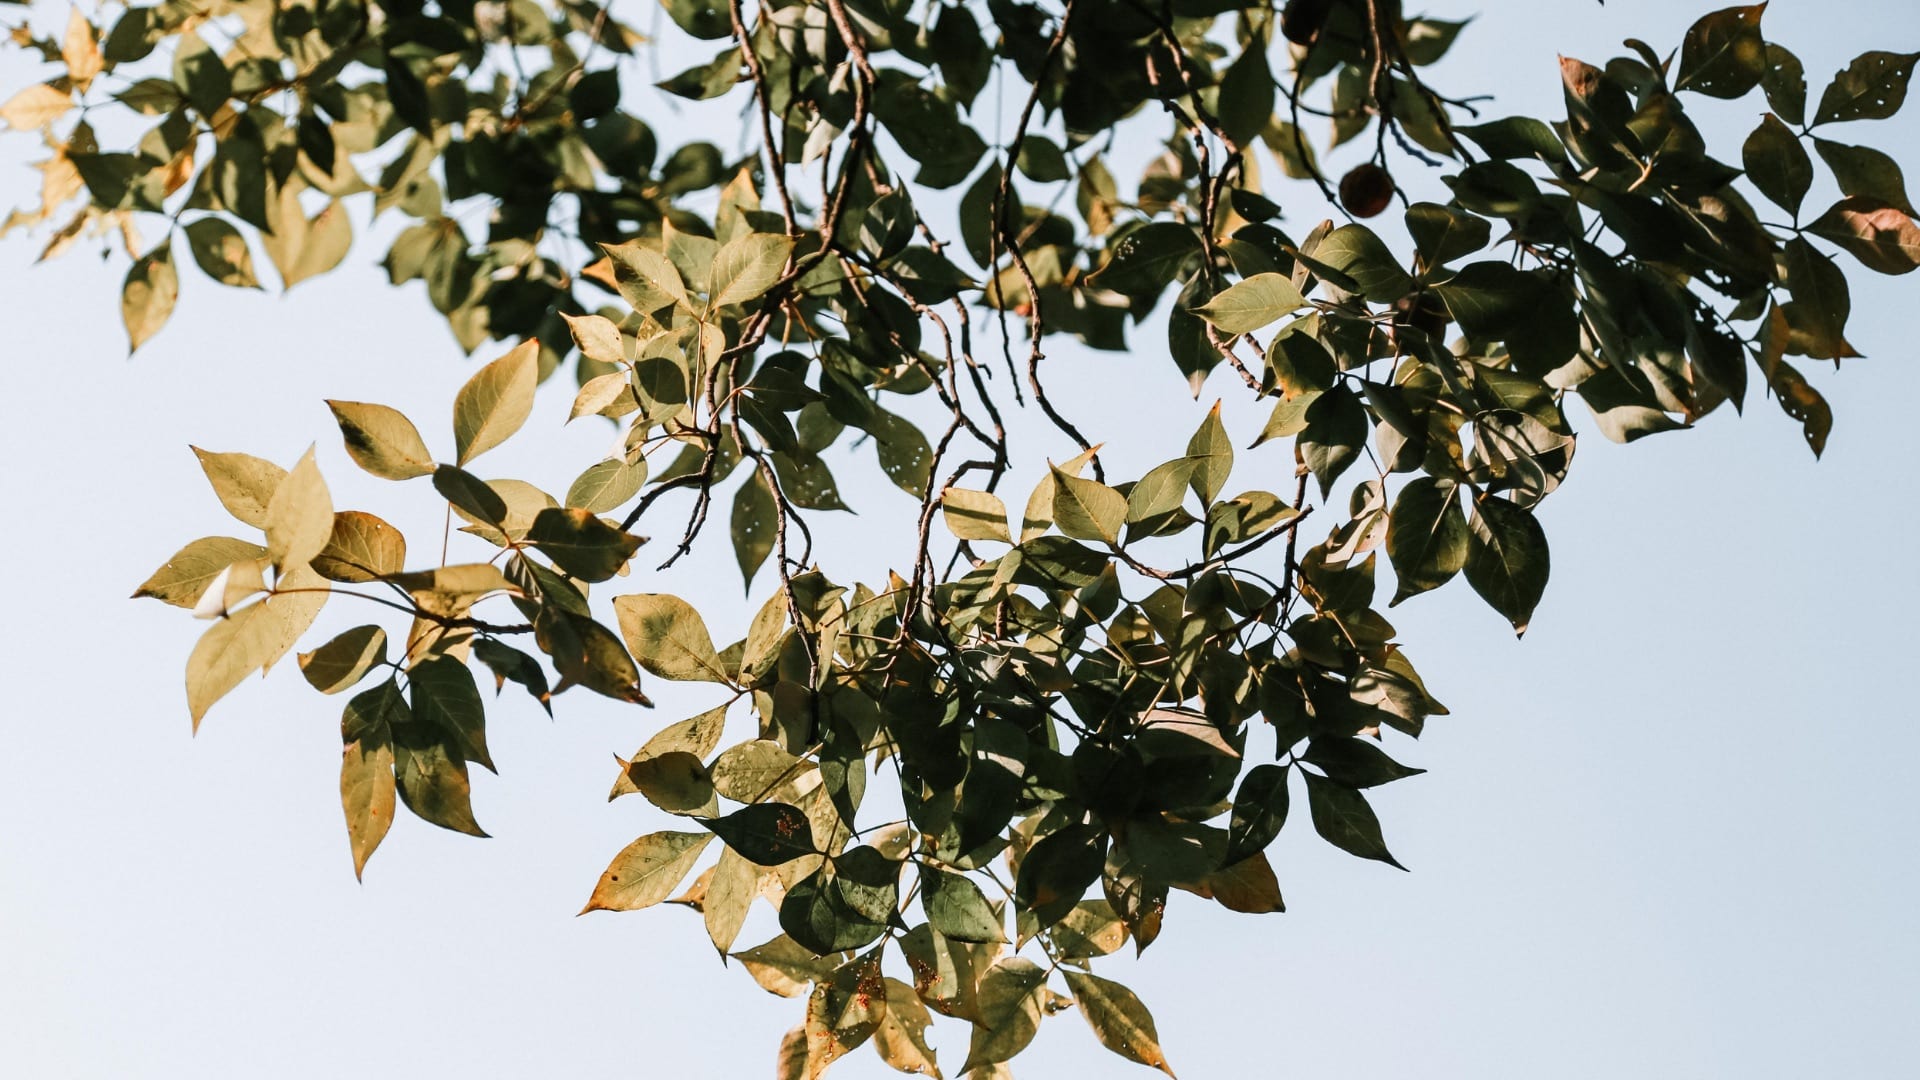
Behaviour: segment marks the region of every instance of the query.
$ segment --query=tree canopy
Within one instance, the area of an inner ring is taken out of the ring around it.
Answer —
[[[712,684],[711,708],[663,727],[621,759],[610,788],[680,819],[616,853],[588,895],[586,911],[682,904],[763,989],[805,1001],[777,1053],[779,1077],[813,1077],[865,1042],[902,1072],[941,1072],[925,1033],[936,1012],[972,1026],[961,1074],[1000,1077],[1048,1017],[1071,1007],[1115,1054],[1170,1072],[1149,1011],[1104,958],[1154,943],[1175,890],[1251,915],[1285,910],[1268,849],[1302,797],[1306,828],[1352,855],[1398,866],[1366,791],[1423,771],[1396,760],[1442,706],[1382,611],[1459,579],[1522,634],[1548,585],[1550,547],[1535,510],[1569,475],[1579,408],[1607,438],[1626,443],[1771,396],[1820,454],[1834,418],[1799,364],[1850,359],[1848,276],[1920,267],[1920,230],[1895,160],[1834,127],[1894,115],[1920,53],[1866,51],[1812,94],[1799,59],[1763,33],[1764,3],[1705,14],[1676,45],[1633,41],[1601,66],[1563,57],[1564,116],[1499,116],[1428,77],[1467,22],[1406,14],[1396,0],[734,1],[662,0],[671,27],[655,42],[591,0],[169,0],[11,33],[49,75],[3,96],[0,121],[45,141],[41,198],[4,225],[50,230],[43,258],[113,235],[131,260],[119,301],[132,350],[162,331],[180,298],[182,253],[216,284],[260,288],[259,250],[285,289],[339,267],[352,245],[355,203],[408,219],[383,259],[394,285],[416,281],[462,346],[489,358],[454,394],[450,421],[426,426],[375,402],[328,402],[353,462],[460,519],[463,538],[411,538],[369,512],[338,508],[310,453],[287,467],[239,452],[196,452],[218,499],[249,534],[188,542],[136,590],[209,621],[186,664],[193,724],[245,678],[294,654],[325,604],[359,604],[373,620],[295,655],[314,690],[343,697],[341,795],[355,873],[363,871],[398,811],[478,837],[468,766],[491,768],[484,680],[550,712],[570,689],[649,707],[643,678]],[[1121,477],[1048,394],[1047,348],[1063,334],[1197,393],[1214,370],[1272,410],[1261,430],[1230,431],[1218,405],[1194,431],[1143,418],[1129,430],[1165,461]],[[477,460],[524,428],[538,385],[565,370],[579,385],[569,421],[611,425],[617,444],[557,497],[521,480],[481,477]],[[873,519],[914,539],[909,561],[836,582],[818,568],[808,520],[847,509],[831,469],[866,450],[916,507]],[[671,592],[640,592],[713,532],[727,532],[756,611],[741,641],[716,641],[702,612]],[[636,54],[691,65],[657,83],[667,95],[737,104],[744,150],[659,142]],[[1013,413],[1027,409],[1079,450],[1018,492]],[[1767,111],[1739,147],[1709,148],[1687,107],[1748,97]],[[1300,230],[1281,212],[1300,193],[1333,202],[1343,217]],[[779,935],[751,946],[739,940],[757,898],[777,912]],[[1331,176],[1319,160],[1346,142],[1372,147],[1365,163]],[[1447,201],[1413,201],[1408,169],[1438,173]],[[1805,202],[1821,167],[1843,196],[1824,209]]]

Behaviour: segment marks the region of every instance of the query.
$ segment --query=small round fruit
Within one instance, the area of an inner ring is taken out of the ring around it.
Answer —
[[[1385,169],[1369,161],[1353,169],[1342,178],[1339,187],[1340,202],[1347,211],[1358,218],[1370,218],[1386,210],[1391,202],[1395,189],[1391,176]]]

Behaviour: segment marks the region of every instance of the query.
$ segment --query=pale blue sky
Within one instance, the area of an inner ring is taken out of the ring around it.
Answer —
[[[1400,1078],[1913,1076],[1920,941],[1912,926],[1920,823],[1908,773],[1919,758],[1907,628],[1920,594],[1910,535],[1920,490],[1909,462],[1920,378],[1910,352],[1916,280],[1859,277],[1853,340],[1868,357],[1818,379],[1838,414],[1826,460],[1817,465],[1771,401],[1624,448],[1586,433],[1571,480],[1543,511],[1554,546],[1554,580],[1524,644],[1459,584],[1395,610],[1402,639],[1454,716],[1435,720],[1409,759],[1432,770],[1376,799],[1405,874],[1332,852],[1296,820],[1274,851],[1290,914],[1235,917],[1183,894],[1147,956],[1102,968],[1141,992],[1182,1077]],[[287,667],[238,691],[190,738],[180,673],[200,623],[127,593],[186,539],[235,529],[200,480],[188,443],[291,461],[315,440],[338,504],[388,514],[426,551],[440,523],[423,498],[359,476],[346,461],[321,398],[376,400],[404,408],[443,450],[452,393],[470,367],[416,291],[385,286],[378,243],[357,245],[343,270],[281,296],[224,291],[188,267],[173,325],[128,361],[114,294],[124,266],[83,252],[31,269],[36,242],[0,243],[7,358],[0,372],[0,481],[16,522],[0,536],[16,599],[5,627],[7,744],[0,781],[0,1075],[31,1077],[763,1076],[801,1004],[771,997],[717,962],[689,911],[573,917],[608,857],[659,820],[635,800],[605,804],[613,757],[711,698],[653,681],[654,713],[566,694],[554,721],[510,699],[490,723],[501,776],[476,776],[476,812],[495,839],[477,842],[404,818],[356,884],[337,806],[338,710]],[[1490,3],[1444,72],[1449,90],[1498,89],[1512,109],[1557,110],[1556,51],[1602,61],[1622,37],[1677,44],[1693,4]],[[1092,355],[1055,347],[1055,396],[1098,439],[1113,439],[1119,473],[1158,461],[1132,430],[1139,414],[1185,396],[1164,356]],[[1908,3],[1779,0],[1765,23],[1804,58],[1814,86],[1865,47],[1920,48],[1920,13]],[[604,430],[560,429],[568,388],[545,389],[530,432],[488,459],[488,470],[561,489],[609,438]],[[864,455],[838,471],[862,515],[823,532],[829,562],[868,566],[901,545],[874,533],[910,506]],[[710,608],[723,640],[746,623],[731,553],[714,543],[663,579],[643,571],[618,591],[674,590]],[[1097,1048],[1078,1016],[1052,1018],[1015,1067],[1021,1078],[1148,1075]],[[0,138],[0,205],[27,197],[30,140]],[[1856,133],[1920,168],[1912,114]],[[1724,140],[1752,126],[1758,101],[1698,106]],[[950,1070],[965,1054],[965,1026],[947,1023],[934,1037]],[[834,1069],[846,1078],[890,1076],[864,1048]],[[1229,418],[1243,446],[1258,423],[1244,408]],[[1257,485],[1264,458],[1245,456],[1239,486]],[[1180,433],[1230,384],[1217,378]],[[337,603],[324,626],[363,621]]]

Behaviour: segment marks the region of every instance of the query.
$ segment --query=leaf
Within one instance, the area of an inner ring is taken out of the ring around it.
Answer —
[[[347,704],[341,723],[343,748],[339,790],[357,879],[361,877],[366,863],[391,826],[396,803],[395,757],[392,736],[393,727],[409,720],[406,703],[392,679],[356,696]]]
[[[133,264],[126,277],[122,290],[121,309],[123,322],[129,338],[129,353],[133,352],[162,329],[172,314],[178,295],[178,277],[172,261],[170,243],[164,239],[161,244]]]
[[[210,118],[224,106],[232,93],[232,77],[226,65],[197,32],[189,28],[181,36],[173,58],[172,77],[188,101],[202,117]]]
[[[785,236],[766,233],[748,233],[737,237],[722,246],[716,255],[710,273],[711,298],[708,305],[708,311],[757,299],[780,279],[793,249],[793,240]]]
[[[641,458],[631,464],[618,456],[598,462],[583,472],[568,489],[565,500],[566,505],[598,513],[608,513],[633,499],[643,485],[648,475],[647,459]]]
[[[264,530],[267,522],[267,508],[274,494],[287,474],[285,470],[267,460],[241,453],[215,453],[192,447],[217,497],[230,514],[244,523]]]
[[[495,772],[486,743],[484,706],[471,672],[462,660],[453,656],[441,655],[415,663],[408,672],[412,711],[415,722],[429,727],[466,759]]]
[[[768,739],[756,739],[730,747],[713,762],[711,773],[715,789],[723,796],[744,803],[755,803],[770,796],[780,799],[799,799],[798,781],[810,774],[817,767],[795,756],[779,744]]]
[[[760,866],[773,867],[816,852],[807,815],[796,807],[783,803],[755,803],[724,817],[704,819],[699,822],[742,857]]]
[[[1288,768],[1284,765],[1265,763],[1250,769],[1242,780],[1234,800],[1223,863],[1232,864],[1264,850],[1281,832],[1289,810]]]
[[[622,531],[585,509],[547,508],[537,513],[525,538],[570,576],[590,583],[608,580],[627,564],[643,541],[641,537]]]
[[[1074,539],[1104,542],[1111,545],[1118,542],[1120,529],[1126,523],[1127,499],[1117,491],[1100,483],[1064,473],[1053,467],[1051,473],[1055,486],[1053,513],[1055,523],[1063,534]]]
[[[1381,303],[1396,300],[1412,288],[1412,278],[1377,234],[1365,226],[1350,224],[1331,231],[1310,253],[1312,259],[1352,278],[1359,292],[1371,301]]]
[[[1426,772],[1421,769],[1404,766],[1394,761],[1371,740],[1363,737],[1330,736],[1312,738],[1302,759],[1318,768],[1330,778],[1347,787],[1362,789],[1374,787]]]
[[[1445,584],[1465,566],[1469,549],[1468,526],[1460,502],[1457,482],[1426,476],[1411,479],[1396,498],[1388,525],[1386,548],[1398,582],[1392,605]]]
[[[1286,911],[1284,900],[1270,862],[1263,851],[1230,864],[1202,879],[1197,893],[1213,900],[1229,910],[1249,914],[1266,914]]]
[[[763,474],[756,468],[735,493],[730,520],[731,536],[736,557],[746,587],[750,588],[755,574],[776,546],[779,508],[776,499]]]
[[[930,926],[948,939],[974,943],[1003,943],[1007,940],[1003,923],[977,885],[967,877],[924,865],[921,872],[921,899]]]
[[[539,342],[529,340],[482,368],[460,390],[455,399],[454,424],[457,450],[456,464],[463,466],[482,453],[501,443],[519,429],[530,414],[538,378]]]
[[[936,1077],[940,1075],[936,1054],[926,1040],[926,1030],[932,1023],[931,1017],[912,987],[896,979],[885,978],[886,1009],[873,1035],[873,1044],[882,1060],[898,1071]]]
[[[251,252],[244,238],[235,227],[222,218],[210,215],[186,225],[185,229],[190,251],[201,270],[219,283],[238,288],[260,288],[259,282],[253,268]]]
[[[1812,339],[1808,346],[1809,355],[1823,359],[1836,359],[1856,354],[1843,335],[1851,310],[1851,297],[1845,275],[1831,259],[1801,237],[1794,237],[1784,244],[1786,283],[1793,297],[1795,313],[1794,328],[1805,330]]]
[[[1769,200],[1796,216],[1813,179],[1811,160],[1797,137],[1776,115],[1769,113],[1747,138],[1742,149],[1742,160],[1749,177]]]
[[[1885,119],[1894,115],[1903,104],[1915,63],[1920,60],[1920,52],[1903,53],[1875,50],[1862,53],[1834,78],[1823,93],[1813,121],[1814,125],[1865,119]]]
[[[1129,489],[1127,497],[1128,502],[1127,521],[1131,524],[1149,521],[1180,509],[1200,463],[1190,457],[1182,457],[1154,467]]]
[[[1834,205],[1806,228],[1808,232],[1834,243],[1848,252],[1870,269],[1886,275],[1901,275],[1920,267],[1920,227],[1902,210],[1875,199],[1850,195]]]
[[[1896,161],[1885,153],[1871,147],[1842,144],[1823,139],[1814,138],[1815,149],[1833,172],[1835,181],[1844,195],[1865,197],[1878,200],[1913,216],[1915,209],[1906,192],[1902,171]]]
[[[1717,98],[1729,99],[1741,97],[1759,84],[1767,70],[1767,54],[1760,28],[1761,17],[1766,7],[1765,2],[1752,6],[1727,8],[1708,14],[1695,22],[1684,38],[1674,87],[1676,91],[1686,89]]]
[[[1100,876],[1105,858],[1105,834],[1092,825],[1071,825],[1040,838],[1026,853],[1019,865],[1015,886],[1015,898],[1020,905],[1032,912],[1040,929],[1046,929],[1061,919],[1079,903],[1086,891]]]
[[[1005,504],[998,496],[988,492],[949,487],[940,496],[944,522],[951,533],[957,538],[964,540],[990,540],[1011,544],[1013,540],[1009,529]]]
[[[1118,983],[1063,967],[1062,972],[1082,1014],[1103,1046],[1127,1059],[1159,1069],[1170,1076],[1174,1075],[1162,1052],[1154,1022],[1148,1010],[1128,988]]]
[[[686,287],[678,270],[663,252],[636,242],[603,246],[611,262],[619,293],[638,311],[650,314],[670,305],[690,308]]]
[[[1234,458],[1233,448],[1220,417],[1221,403],[1217,401],[1206,418],[1190,439],[1186,449],[1186,459],[1194,464],[1189,482],[1202,504],[1211,505],[1222,489],[1232,469]]]
[[[352,583],[366,582],[404,570],[406,543],[398,530],[374,515],[358,511],[335,512],[327,544],[312,561],[313,570],[329,580]]]
[[[1138,296],[1156,295],[1177,277],[1186,263],[1202,251],[1201,241],[1192,227],[1174,222],[1152,222],[1128,232],[1111,246],[1109,259],[1087,280],[1090,286]]]
[[[355,463],[374,476],[397,481],[432,474],[436,468],[431,456],[413,423],[397,410],[384,405],[328,400],[328,405],[340,427],[346,450]]]
[[[805,992],[809,983],[824,978],[838,962],[833,957],[821,958],[783,934],[757,946],[730,955],[739,960],[756,982],[771,993],[786,997],[795,997]]]
[[[981,976],[977,993],[978,1018],[973,1028],[968,1055],[962,1067],[962,1073],[1010,1060],[1032,1042],[1044,1013],[1046,972],[1025,957],[1014,956],[999,960]]]
[[[275,262],[281,271],[283,287],[289,289],[303,281],[328,273],[337,267],[351,248],[352,236],[351,220],[344,206],[337,200],[333,200],[305,224],[289,263],[284,254]]]
[[[1307,305],[1307,301],[1290,279],[1282,274],[1269,272],[1254,275],[1234,284],[1194,311],[1231,338],[1262,328]]]
[[[503,528],[508,514],[508,506],[499,492],[476,476],[456,466],[442,464],[435,469],[432,482],[435,489],[455,510],[477,522],[486,524],[499,529]]]
[[[132,598],[151,597],[181,608],[193,609],[213,580],[234,563],[262,559],[266,556],[266,549],[256,544],[228,537],[208,537],[193,541],[176,553],[135,591]]]
[[[275,587],[298,591],[270,596],[214,623],[200,638],[188,660],[186,677],[189,714],[196,729],[210,707],[256,670],[264,671],[286,653],[311,624],[328,597],[325,587],[312,571],[303,566],[291,569],[275,582]]]
[[[1476,499],[1469,525],[1468,549],[1464,570],[1469,583],[1484,600],[1512,623],[1517,635],[1524,634],[1547,583],[1550,565],[1546,536],[1532,513],[1508,500],[1484,494]]]
[[[1769,105],[1787,123],[1798,126],[1804,125],[1807,88],[1803,66],[1797,56],[1783,46],[1770,42],[1766,46],[1766,71],[1762,78],[1762,86]]]
[[[1329,843],[1358,857],[1380,861],[1404,870],[1385,847],[1377,818],[1363,795],[1358,791],[1334,781],[1303,770],[1309,798],[1309,806],[1316,832]]]
[[[376,665],[386,662],[386,632],[378,625],[363,625],[344,632],[311,652],[299,654],[298,660],[302,673],[310,685],[324,694],[338,693],[355,685]]]
[[[667,679],[730,683],[727,670],[718,657],[704,622],[696,610],[684,600],[667,594],[635,594],[616,598],[613,602],[626,643],[641,666],[651,673]]]
[[[334,513],[330,494],[309,449],[276,489],[268,505],[265,526],[269,559],[277,572],[284,574],[290,567],[304,567],[326,547],[332,532]]]
[[[709,833],[664,831],[642,836],[623,849],[604,871],[581,914],[594,910],[629,911],[649,907],[664,901],[686,876],[711,838]]]
[[[34,131],[50,123],[66,113],[74,104],[71,92],[43,83],[36,83],[26,87],[0,105],[0,120],[16,131]]]

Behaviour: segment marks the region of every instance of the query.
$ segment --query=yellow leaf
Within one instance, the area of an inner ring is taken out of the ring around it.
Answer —
[[[621,851],[603,873],[582,913],[595,910],[630,911],[652,906],[665,900],[689,871],[710,839],[711,833],[657,832],[640,837]]]
[[[315,462],[311,447],[275,491],[268,507],[265,529],[267,534],[269,559],[278,573],[285,574],[290,568],[304,567],[327,546],[334,525],[334,512],[329,492]]]
[[[530,414],[538,378],[539,342],[530,339],[477,372],[458,392],[455,403],[454,426],[457,449],[456,464],[463,466],[480,454],[504,441],[520,428]]]
[[[103,70],[104,61],[97,43],[96,32],[91,22],[76,7],[71,10],[62,45],[62,58],[68,69],[68,74],[76,89],[83,91],[88,87],[92,79]]]
[[[28,86],[0,106],[0,119],[13,129],[24,131],[36,130],[58,118],[72,107],[73,101],[69,92],[41,83]]]

